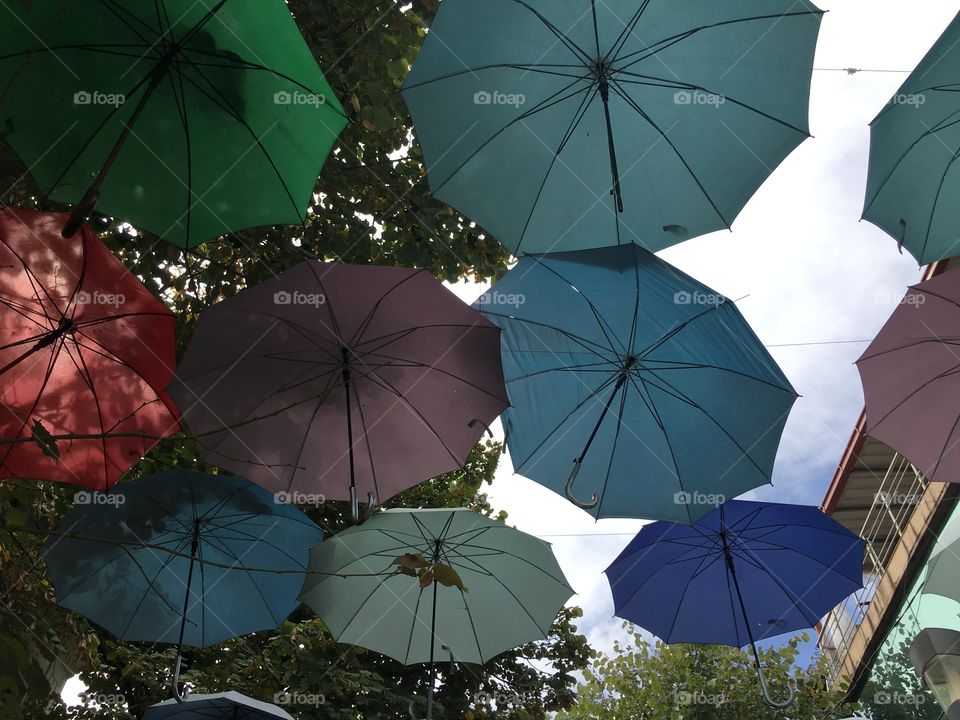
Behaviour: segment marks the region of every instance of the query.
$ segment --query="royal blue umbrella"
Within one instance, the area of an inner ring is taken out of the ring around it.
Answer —
[[[526,257],[475,304],[487,318],[502,328],[501,353],[511,407],[502,415],[506,438],[516,472],[556,491],[597,517],[628,517],[693,522],[727,499],[769,482],[781,433],[797,394],[732,302],[637,246],[626,245],[602,249]]]
[[[730,501],[691,526],[660,522],[646,525],[607,569],[617,615],[650,631],[667,643],[718,644],[752,648],[764,696],[771,705],[784,707],[792,702],[778,703],[772,701],[756,647],[756,641],[815,626],[828,611],[861,587],[865,542],[814,507],[741,501]]]
[[[309,548],[323,540],[322,530],[294,506],[278,502],[275,496],[242,478],[173,469],[118,485],[110,493],[81,495],[81,501],[68,513],[44,548],[44,556],[59,604],[80,614],[122,640],[177,644],[178,652],[183,645],[204,648],[241,635],[278,627],[299,604],[298,597],[305,576]]]

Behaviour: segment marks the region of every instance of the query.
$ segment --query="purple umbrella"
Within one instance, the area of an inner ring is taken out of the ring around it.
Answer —
[[[960,405],[956,402],[960,394],[960,271],[954,270],[910,288],[894,313],[857,363],[864,389],[868,433],[899,452],[930,480],[960,482]]]
[[[435,476],[461,468],[486,427],[508,406],[500,359],[499,329],[465,304],[426,271],[310,261],[205,310],[169,391],[200,444],[203,460],[235,472],[293,502],[307,503],[331,499],[351,499],[356,519],[358,493],[367,495],[370,505]]]

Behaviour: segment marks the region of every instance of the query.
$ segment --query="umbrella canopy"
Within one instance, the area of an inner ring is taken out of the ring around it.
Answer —
[[[40,441],[0,445],[0,477],[24,477],[68,483],[106,490],[158,440],[179,430],[175,408],[164,390],[175,368],[175,317],[86,227],[77,240],[66,242],[59,233],[67,215],[0,208],[0,438],[11,440],[33,436]],[[82,436],[53,444],[43,441],[45,434]]]
[[[691,526],[660,522],[646,525],[605,571],[612,589],[617,616],[642,626],[668,643],[720,644],[738,647],[789,632],[814,627],[827,612],[862,586],[862,566],[865,542],[814,507],[732,500]],[[740,585],[749,625],[744,620],[734,583]]]
[[[960,602],[960,522],[952,521],[940,535],[928,561],[926,578],[923,587],[922,593],[937,595]]]
[[[278,718],[285,720],[293,720],[292,716],[278,706],[257,700],[233,691],[227,693],[190,695],[183,701],[172,699],[150,706],[140,720],[272,720]]]
[[[960,191],[960,178],[956,171],[957,148],[960,143],[960,125],[956,122],[960,107],[960,15],[951,24],[871,125],[871,151],[865,205],[863,217],[887,232],[922,265],[960,254],[960,207],[956,201]]]
[[[0,126],[5,127],[4,137],[28,167],[44,195],[55,200],[81,204],[83,214],[99,199],[99,209],[150,231],[183,248],[244,228],[277,223],[299,223],[306,213],[322,164],[347,120],[285,4],[255,0],[142,0],[123,3],[6,3],[7,18],[0,28]]]
[[[658,522],[644,527],[606,571],[613,595],[616,615],[643,627],[669,643],[721,644],[737,647],[752,646],[765,698],[772,705],[780,707],[790,704],[771,701],[755,644],[759,640],[815,626],[830,609],[861,587],[865,542],[814,507],[740,501],[731,501],[691,526]]]
[[[384,499],[437,475],[460,468],[485,429],[507,405],[499,356],[499,329],[467,306],[427,272],[408,269],[349,265],[309,261],[204,311],[170,391],[194,434],[201,436],[202,454],[208,462],[231,469],[275,492],[320,494],[329,499],[348,499],[353,489]]]
[[[857,362],[864,390],[866,413],[866,431],[904,456],[930,480],[960,482],[960,409],[955,402],[960,389],[960,376],[956,373],[960,364],[960,271],[953,270],[911,288],[877,336]]]
[[[457,662],[483,663],[502,652],[527,642],[544,638],[561,607],[573,594],[548,543],[466,509],[438,509],[434,510],[391,510],[374,514],[364,525],[343,531],[310,551],[310,574],[300,595],[303,602],[317,612],[337,640],[377,651],[407,665],[448,658],[448,651]],[[421,557],[422,563],[411,561],[406,567],[431,569],[437,579],[424,587],[417,579],[401,572],[396,561],[406,555]],[[441,584],[446,579],[436,563],[454,569],[465,589]],[[326,573],[355,574],[347,578],[330,577]]]
[[[263,489],[237,477],[171,470],[124,483],[95,504],[75,506],[58,527],[58,536],[49,541],[43,552],[59,603],[91,620],[122,640],[168,643],[202,648],[249,633],[278,627],[296,606],[307,563],[309,548],[322,540],[322,530],[292,505],[279,504]]]
[[[561,493],[597,517],[633,517],[693,522],[727,499],[769,482],[780,437],[796,393],[732,302],[637,246],[627,245],[603,249],[525,257],[475,305],[503,330],[502,355],[511,408],[502,415],[507,442],[516,472]]]
[[[675,0],[568,0],[444,0],[402,91],[414,119],[434,194],[482,225],[515,254],[562,251],[633,242],[653,251],[729,226],[759,186],[791,151],[808,137],[808,105],[813,60],[822,12],[807,0],[688,0],[679,6]]]

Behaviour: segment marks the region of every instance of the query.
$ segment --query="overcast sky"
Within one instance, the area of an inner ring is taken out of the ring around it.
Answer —
[[[801,395],[786,427],[774,475],[774,485],[750,494],[749,498],[820,505],[863,404],[862,391],[854,362],[902,298],[907,286],[920,278],[920,269],[911,255],[898,253],[895,241],[867,222],[861,220],[869,150],[869,124],[909,73],[861,72],[855,75],[819,69],[812,80],[811,138],[786,160],[754,197],[733,225],[733,231],[705,236],[660,253],[663,258],[730,298],[746,297],[738,305]],[[551,491],[514,474],[508,456],[501,463],[491,494],[495,506],[509,511],[509,522],[553,543],[560,562],[578,595],[571,600],[585,609],[580,628],[596,648],[609,649],[614,639],[623,636],[602,571],[643,524],[639,521],[602,520],[598,522]],[[818,5],[826,10],[814,67],[912,71],[959,10],[956,0],[928,0],[908,6],[892,0],[822,0]],[[462,285],[456,292],[472,302],[483,288]],[[789,344],[838,342],[838,344],[781,347]]]

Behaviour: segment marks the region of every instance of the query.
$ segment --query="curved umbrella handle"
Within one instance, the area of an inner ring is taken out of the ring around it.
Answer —
[[[580,501],[574,496],[572,491],[574,483],[582,466],[582,461],[579,459],[575,459],[573,469],[564,486],[564,493],[567,499],[580,508],[587,510],[593,508],[598,504],[600,499],[598,494],[593,493],[590,501],[586,502]]]
[[[796,682],[792,679],[788,679],[787,685],[789,692],[788,697],[782,701],[777,701],[772,698],[768,682],[760,665],[757,665],[757,670],[763,696],[764,700],[771,708],[778,709],[784,709],[792,705],[796,697],[798,690]]]
[[[182,658],[178,649],[175,665],[172,688],[175,700],[179,703],[184,702],[189,692],[185,687],[183,691],[180,690],[180,674]]]

